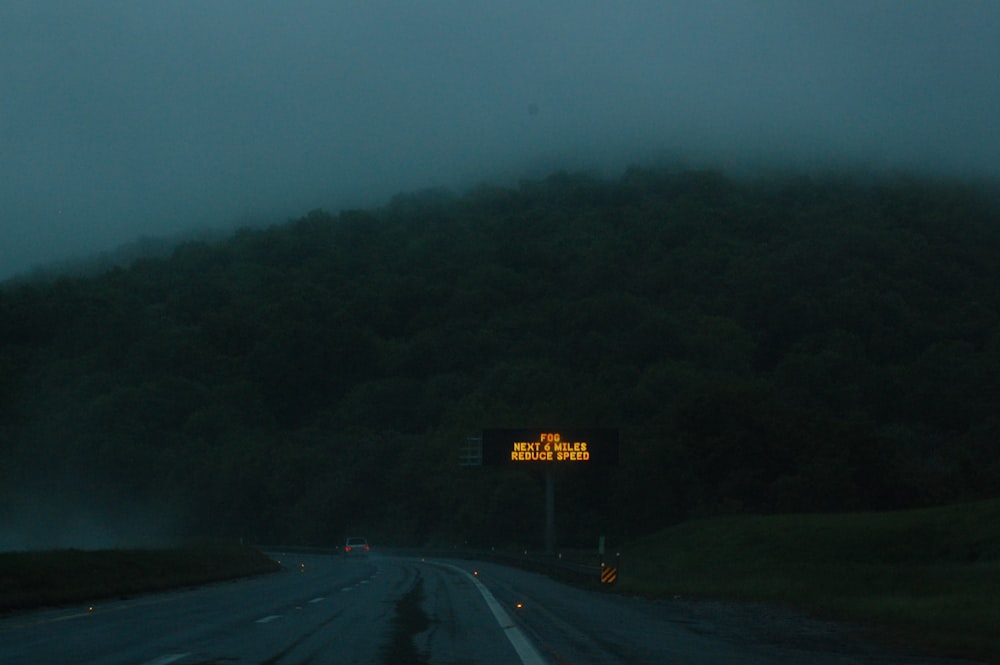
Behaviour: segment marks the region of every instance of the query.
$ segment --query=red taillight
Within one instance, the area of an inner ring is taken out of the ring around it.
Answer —
[[[345,552],[350,552],[352,548],[349,546],[345,546]]]

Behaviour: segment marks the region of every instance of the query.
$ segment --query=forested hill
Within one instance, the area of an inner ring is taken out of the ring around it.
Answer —
[[[481,187],[461,196],[436,191],[399,195],[379,210],[313,213],[278,227],[240,231],[222,243],[181,245],[169,258],[143,260],[96,276],[8,286],[0,291],[0,514],[9,525],[40,494],[75,507],[145,506],[183,534],[235,535],[268,542],[330,543],[352,528],[384,539],[492,544],[538,542],[542,487],[533,473],[458,467],[458,445],[484,428],[554,424],[621,428],[621,465],[607,473],[566,473],[557,478],[560,541],[589,543],[599,533],[633,536],[690,516],[727,511],[816,511],[917,506],[1000,495],[1000,210],[990,191],[968,184],[905,178],[793,177],[735,180],[714,172],[632,169],[614,181],[563,172],[513,188]]]

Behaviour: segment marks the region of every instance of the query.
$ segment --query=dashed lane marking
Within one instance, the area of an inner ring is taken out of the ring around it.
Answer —
[[[182,598],[182,594],[173,594],[173,595],[121,602],[98,607],[89,607],[85,611],[73,612],[67,614],[47,615],[29,618],[24,621],[0,625],[0,630],[9,629],[16,629],[96,616],[112,612],[117,612],[134,608],[177,601]]]
[[[179,654],[172,654],[159,657],[146,662],[142,665],[169,665],[186,657],[189,653],[183,653]]]
[[[262,624],[269,623],[276,620],[283,618],[282,615],[270,615],[257,620],[256,619],[256,623]]]

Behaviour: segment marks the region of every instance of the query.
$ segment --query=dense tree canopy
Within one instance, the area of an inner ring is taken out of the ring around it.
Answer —
[[[135,502],[158,507],[183,534],[233,535],[269,542],[331,543],[353,528],[402,542],[534,543],[540,538],[541,485],[532,472],[458,468],[458,446],[483,428],[553,423],[621,428],[621,463],[616,469],[559,474],[560,539],[589,542],[599,533],[632,536],[690,516],[735,510],[800,511],[906,507],[1000,494],[1000,209],[987,187],[914,178],[788,177],[735,180],[714,172],[631,169],[614,181],[563,172],[512,188],[482,186],[460,196],[439,190],[399,195],[380,210],[319,212],[267,229],[243,229],[224,241],[184,243],[167,258],[151,258],[89,276],[5,285],[0,291],[0,515],[13,515],[26,486],[48,485],[71,501],[79,495],[105,507]]]

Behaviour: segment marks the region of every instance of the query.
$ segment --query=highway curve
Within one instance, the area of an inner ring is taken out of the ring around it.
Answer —
[[[0,664],[146,665],[197,664],[314,665],[349,663],[401,665],[482,665],[719,663],[814,664],[881,663],[887,665],[960,663],[891,651],[862,640],[845,627],[759,606],[632,598],[574,588],[533,573],[491,563],[380,556],[358,559],[318,555],[275,554],[283,563],[282,573],[181,591],[8,616],[0,621]]]

